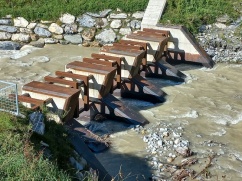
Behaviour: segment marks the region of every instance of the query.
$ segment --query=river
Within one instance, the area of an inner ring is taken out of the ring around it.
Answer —
[[[163,104],[159,104],[155,105],[145,102],[133,100],[123,100],[129,104],[135,105],[140,108],[140,112],[151,123],[146,126],[148,128],[160,122],[169,124],[173,127],[181,126],[184,130],[182,135],[189,140],[191,149],[199,157],[213,153],[217,155],[209,168],[211,175],[211,180],[241,180],[242,176],[242,143],[241,145],[242,134],[242,65],[236,64],[217,64],[214,68],[210,69],[188,65],[179,67],[188,77],[185,83],[179,83],[167,80],[153,79],[148,79],[167,93],[166,100]],[[64,65],[71,61],[80,59],[82,57],[89,57],[91,53],[98,52],[98,48],[87,48],[71,45],[66,46],[62,45],[49,45],[42,49],[34,51],[28,55],[17,60],[11,60],[7,58],[0,59],[0,76],[2,80],[18,83],[19,87],[32,80],[43,80],[44,76],[52,74],[57,70],[64,70]],[[154,171],[146,159],[150,156],[146,151],[146,143],[143,142],[143,135],[136,132],[132,128],[123,127],[120,123],[112,121],[105,122],[114,126],[113,133],[110,138],[112,142],[110,149],[102,153],[96,154],[97,157],[112,176],[120,177],[121,172],[124,179],[126,180],[143,180],[147,180]],[[28,62],[31,58],[37,56],[45,56],[50,58],[50,61],[46,62],[31,63],[27,66],[19,63]],[[197,170],[202,169],[204,164],[202,161],[198,163]]]

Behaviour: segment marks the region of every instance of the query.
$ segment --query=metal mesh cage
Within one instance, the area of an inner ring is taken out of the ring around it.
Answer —
[[[8,82],[7,82],[0,80],[0,111],[3,111],[12,113],[16,115],[20,114],[19,113],[18,101],[17,94],[18,96],[17,88],[17,84],[12,83]]]

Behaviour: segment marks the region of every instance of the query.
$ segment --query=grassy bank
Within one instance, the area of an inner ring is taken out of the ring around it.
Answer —
[[[40,136],[32,132],[29,123],[28,119],[16,117],[8,113],[0,112],[0,180],[6,181],[11,180],[65,180],[67,181],[72,179],[71,174],[72,176],[73,170],[68,163],[68,159],[72,150],[67,140],[64,130],[57,125],[53,122],[46,122],[46,133],[44,136]],[[41,150],[40,152],[40,141],[45,141],[49,144],[52,155],[51,159],[45,159]],[[27,115],[27,112],[24,113]]]
[[[240,9],[236,7],[241,7],[240,3],[242,2],[241,0],[167,0],[167,5],[166,10],[163,16],[162,15],[161,23],[163,24],[176,25],[185,25],[191,32],[195,33],[197,32],[200,25],[205,24],[209,24],[215,22],[216,18],[222,15],[226,14],[233,19],[238,18]]]
[[[61,14],[65,13],[69,13],[76,16],[88,11],[93,12],[97,12],[106,9],[110,8],[114,10],[117,8],[119,8],[126,12],[134,12],[139,10],[143,10],[147,7],[148,0],[120,0],[122,1],[112,0],[105,1],[99,0],[50,0],[52,1],[46,0],[0,0],[0,17],[10,14],[14,17],[20,16],[24,17],[29,20],[56,20]]]

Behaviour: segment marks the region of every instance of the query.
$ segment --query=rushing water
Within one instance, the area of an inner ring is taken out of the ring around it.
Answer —
[[[228,64],[218,64],[212,69],[208,69],[199,67],[187,66],[180,67],[187,76],[186,83],[179,84],[171,81],[155,79],[149,79],[167,93],[166,102],[162,104],[154,105],[149,103],[132,100],[123,100],[130,104],[140,107],[141,112],[150,122],[149,127],[159,122],[163,122],[170,123],[175,126],[180,124],[184,129],[184,135],[190,142],[192,151],[196,152],[198,156],[208,155],[214,151],[218,155],[214,161],[210,171],[213,176],[210,180],[241,180],[242,176],[242,143],[241,145],[242,134],[242,65]],[[84,48],[70,45],[66,46],[56,45],[49,45],[43,49],[35,51],[25,57],[18,60],[11,60],[7,58],[0,59],[0,75],[1,79],[13,82],[17,82],[20,86],[32,80],[43,80],[44,76],[52,74],[57,70],[64,70],[64,65],[71,61],[80,59],[80,57],[90,56],[91,53],[98,52],[98,48]],[[105,152],[95,155],[106,168],[111,175],[118,177],[119,170],[127,180],[134,180],[138,174],[138,180],[147,180],[153,171],[147,160],[146,144],[142,141],[142,135],[137,133],[117,122],[107,120],[106,125],[112,125],[112,131],[115,133],[111,135],[112,147]],[[45,63],[41,62],[24,65],[19,63],[28,62],[32,57],[45,56],[50,57],[50,61]],[[217,144],[210,145],[206,143],[212,142]]]

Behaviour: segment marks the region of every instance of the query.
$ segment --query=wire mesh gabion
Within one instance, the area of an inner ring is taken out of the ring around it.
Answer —
[[[0,80],[0,111],[3,111],[12,113],[16,115],[20,114],[19,113],[18,100],[17,96],[18,96],[17,88],[17,84],[12,83]]]

